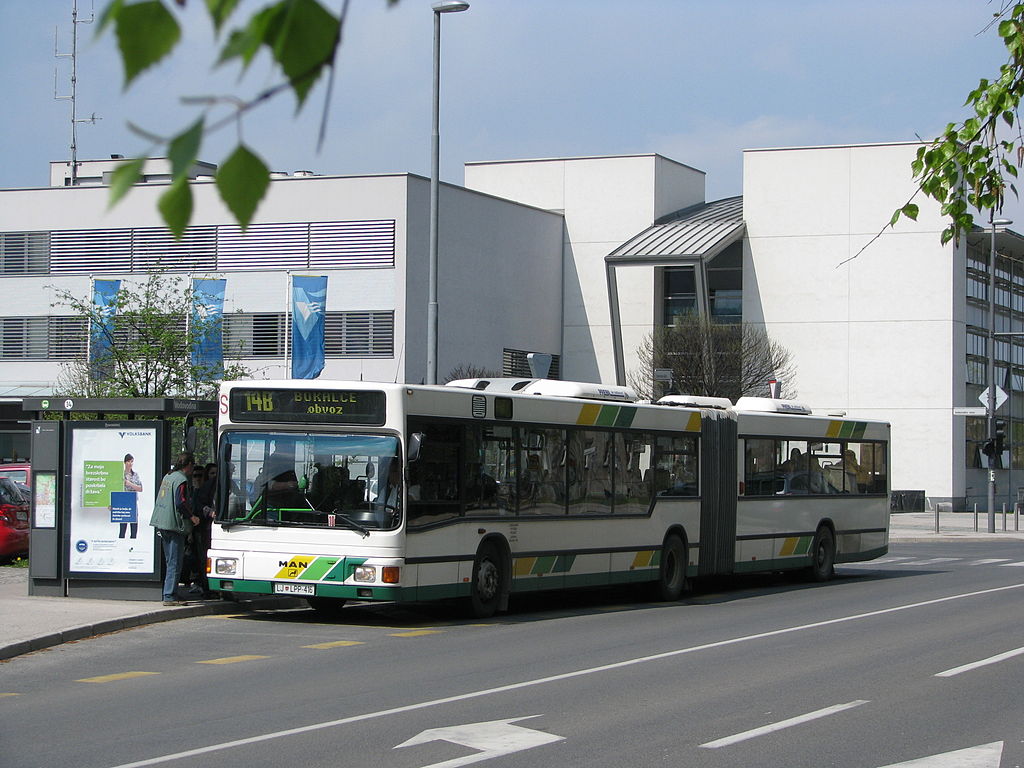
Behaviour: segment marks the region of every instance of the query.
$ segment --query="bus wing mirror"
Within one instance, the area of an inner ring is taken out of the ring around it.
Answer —
[[[371,461],[367,463],[365,470],[365,475],[367,479],[372,479],[375,474],[375,470],[374,466]]]
[[[414,462],[418,460],[424,437],[423,433],[416,432],[411,434],[407,448],[408,460],[410,462]]]

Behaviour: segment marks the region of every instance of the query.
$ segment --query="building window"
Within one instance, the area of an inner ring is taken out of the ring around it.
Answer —
[[[666,326],[674,325],[679,320],[689,315],[693,315],[698,313],[695,275],[693,266],[669,267],[664,269],[663,277],[664,291],[664,304],[663,321]]]
[[[533,375],[530,368],[528,358],[530,351],[504,348],[503,355],[502,376],[529,378]],[[553,355],[547,378],[557,380],[561,378],[560,367],[560,355]]]
[[[46,274],[49,269],[49,232],[8,232],[0,234],[0,275]]]
[[[353,312],[327,312],[325,319],[325,358],[364,357],[394,357],[394,311],[359,311]],[[225,356],[231,358],[283,358],[291,339],[285,313],[236,313],[223,316],[223,340]]]

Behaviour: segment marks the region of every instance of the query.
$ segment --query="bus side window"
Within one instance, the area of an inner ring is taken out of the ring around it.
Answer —
[[[460,513],[460,496],[459,473],[462,436],[462,426],[410,419],[409,424],[410,431],[424,433],[424,438],[418,459],[409,465],[409,525],[414,528],[458,517]]]

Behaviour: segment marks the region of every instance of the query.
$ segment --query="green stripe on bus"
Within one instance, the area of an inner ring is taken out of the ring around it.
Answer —
[[[631,407],[620,407],[615,421],[614,426],[619,427],[629,427],[631,426],[636,414],[636,409]]]
[[[537,558],[531,571],[531,575],[544,574],[551,572],[557,559],[557,556],[542,556]]]
[[[558,573],[564,573],[571,570],[575,560],[576,556],[575,554],[568,554],[566,555],[559,555],[556,559],[553,568],[553,572]]]
[[[602,406],[595,423],[600,426],[613,426],[616,422],[620,409],[620,406]]]
[[[325,574],[335,566],[343,558],[333,557],[319,557],[301,574],[299,578],[309,580],[319,580],[323,578]]]

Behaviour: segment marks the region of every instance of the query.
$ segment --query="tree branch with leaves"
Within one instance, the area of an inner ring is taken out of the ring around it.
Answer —
[[[198,159],[204,135],[242,121],[251,110],[290,90],[295,95],[297,112],[303,108],[312,88],[326,73],[332,82],[349,0],[344,0],[337,15],[315,0],[279,0],[234,22],[241,0],[203,0],[220,48],[216,66],[238,61],[244,74],[260,52],[268,52],[282,80],[245,101],[236,97],[184,97],[183,103],[202,106],[205,112],[178,134],[166,137],[132,126],[154,144],[151,154],[163,151],[171,162],[172,183],[157,201],[161,218],[179,240],[192,217],[193,202],[188,173]],[[112,0],[101,14],[97,35],[113,29],[124,70],[126,90],[143,73],[173,53],[182,39],[183,29],[179,15],[189,0]],[[269,186],[270,170],[258,154],[240,140],[215,173],[216,189],[242,229],[250,223]],[[123,163],[111,177],[110,201],[113,206],[141,179],[145,156]],[[320,131],[321,145],[326,131],[327,104],[331,90],[329,83]],[[228,105],[229,115],[212,120],[211,109]]]
[[[1005,3],[994,15],[990,26],[995,25],[1009,55],[994,79],[981,79],[977,88],[970,92],[964,105],[971,108],[972,114],[959,123],[949,123],[941,135],[918,149],[911,167],[920,192],[941,204],[941,215],[948,218],[949,223],[940,236],[943,246],[951,240],[957,241],[974,227],[974,211],[988,211],[992,216],[1003,207],[1007,191],[1017,194],[1014,180],[1024,159],[1024,135],[1020,129],[1019,106],[1024,90],[1024,3]],[[902,216],[916,221],[920,209],[913,198],[892,214],[890,226],[895,225]]]

